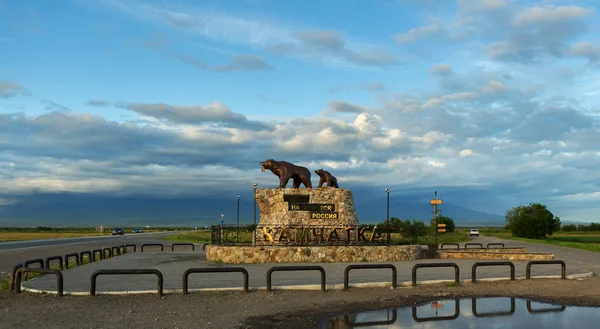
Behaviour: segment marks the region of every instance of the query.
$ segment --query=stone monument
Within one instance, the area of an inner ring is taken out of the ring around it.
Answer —
[[[261,163],[263,173],[267,168],[280,178],[280,188],[262,188],[256,190],[255,198],[260,211],[260,220],[256,229],[256,243],[261,244],[286,244],[302,242],[344,243],[357,239],[360,235],[358,228],[359,222],[355,209],[352,191],[347,189],[340,189],[335,178],[329,172],[325,172],[328,179],[323,179],[324,171],[320,169],[315,171],[321,178],[319,188],[313,189],[310,180],[310,171],[306,168],[294,165],[288,162],[270,159]],[[294,179],[294,188],[285,188],[288,179]],[[299,188],[301,182],[307,188]],[[328,187],[321,187],[325,181]]]

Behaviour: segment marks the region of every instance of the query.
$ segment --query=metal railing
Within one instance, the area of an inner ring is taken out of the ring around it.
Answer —
[[[321,274],[321,291],[326,292],[326,274],[324,268],[320,266],[275,266],[270,268],[267,272],[267,291],[272,291],[272,273],[276,271],[311,271],[318,270]]]
[[[344,290],[349,290],[349,274],[350,270],[355,269],[392,269],[392,286],[395,290],[397,287],[397,270],[395,266],[391,264],[356,264],[347,266],[344,272]]]

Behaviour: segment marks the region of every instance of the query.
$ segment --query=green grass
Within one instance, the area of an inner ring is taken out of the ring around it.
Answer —
[[[550,236],[546,239],[533,239],[514,237],[512,235],[509,231],[504,230],[502,231],[481,231],[481,234],[485,236],[489,236],[518,241],[542,244],[566,247],[596,252],[600,252],[600,236],[588,236],[594,234],[599,234],[599,232],[559,232],[554,235]]]
[[[198,231],[186,233],[163,237],[159,238],[162,240],[176,242],[180,242],[203,243],[211,243],[211,231],[207,230],[205,231]]]

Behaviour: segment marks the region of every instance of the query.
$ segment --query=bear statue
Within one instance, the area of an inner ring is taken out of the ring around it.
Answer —
[[[339,188],[337,181],[337,179],[327,171],[325,171],[322,169],[317,169],[319,170],[315,170],[315,172],[320,178],[318,188],[322,187],[323,183],[326,183],[328,187]]]
[[[276,161],[272,159],[269,159],[263,162],[260,162],[263,172],[267,169],[271,170],[274,174],[280,178],[279,188],[285,188],[290,178],[293,178],[293,188],[299,188],[301,183],[307,188],[312,188],[311,178],[311,174],[309,170],[305,167],[297,166],[291,163],[284,161]]]

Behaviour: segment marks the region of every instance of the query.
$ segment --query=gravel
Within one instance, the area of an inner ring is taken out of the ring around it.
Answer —
[[[270,292],[258,291],[247,293],[234,291],[222,292],[203,292],[186,295],[176,294],[160,297],[156,295],[70,296],[60,297],[49,295],[24,293],[19,295],[4,293],[0,294],[0,308],[4,314],[0,327],[9,328],[142,328],[323,328],[326,319],[340,314],[394,307],[411,306],[439,299],[458,297],[510,297],[533,298],[539,301],[577,306],[600,306],[600,278],[593,278],[573,280],[543,279],[470,283],[466,282],[458,286],[447,284],[425,285],[416,287],[384,288],[369,289],[352,287],[349,291],[295,291],[283,290]]]

